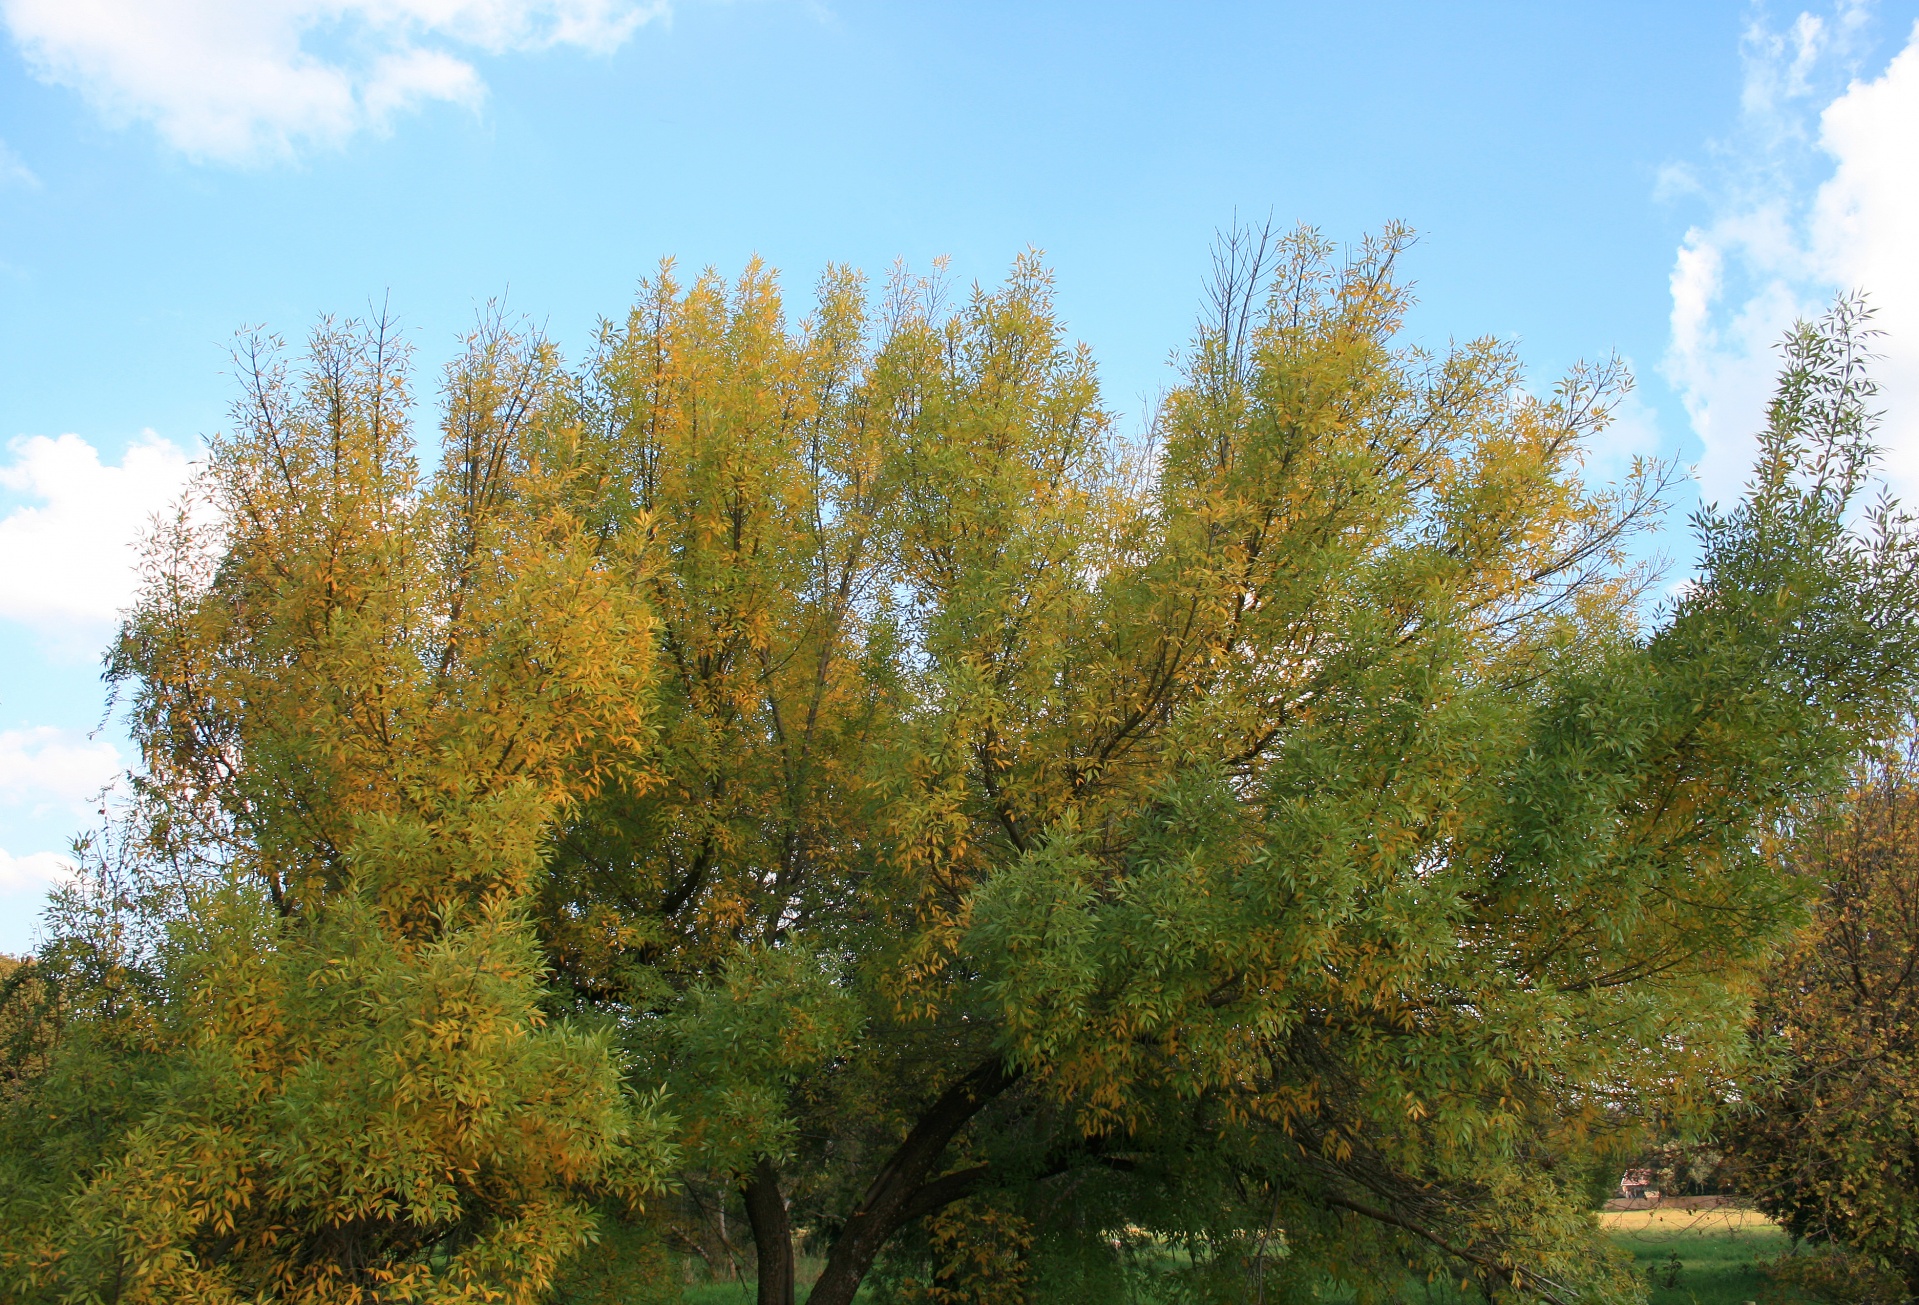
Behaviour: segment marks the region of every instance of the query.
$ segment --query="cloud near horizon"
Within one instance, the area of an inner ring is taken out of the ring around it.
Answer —
[[[568,46],[595,53],[616,49],[640,24],[668,13],[667,0],[0,0],[0,16],[38,78],[75,89],[110,122],[149,122],[167,143],[194,159],[243,164],[285,159],[304,146],[337,146],[362,130],[383,128],[394,114],[434,100],[477,108],[486,88],[468,54],[528,52]]]
[[[92,826],[95,800],[121,773],[122,757],[114,744],[50,726],[0,731],[0,812],[21,812],[35,821],[75,831]],[[41,851],[17,855],[0,846],[0,898],[20,897],[37,909],[47,889],[70,878],[76,868],[71,857],[58,852]],[[0,943],[18,945],[17,929],[0,926]]]
[[[32,895],[37,905],[47,890],[73,877],[76,867],[71,859],[61,854],[42,852],[16,856],[0,847],[0,896]]]
[[[114,745],[102,739],[80,736],[51,725],[20,729],[0,730],[0,805],[26,807],[36,814],[85,818],[95,797],[121,773],[121,755]]]
[[[1676,170],[1666,185],[1705,197],[1712,216],[1687,232],[1671,270],[1671,342],[1663,371],[1681,393],[1702,448],[1698,471],[1703,498],[1725,502],[1737,494],[1749,469],[1777,368],[1775,346],[1796,318],[1818,315],[1843,291],[1865,290],[1883,336],[1877,341],[1885,478],[1907,500],[1919,497],[1919,244],[1911,236],[1919,227],[1919,23],[1904,46],[1876,76],[1863,76],[1858,61],[1871,6],[1851,0],[1823,14],[1803,13],[1783,32],[1755,20],[1744,38],[1745,75],[1740,136],[1717,147],[1710,181]]]
[[[171,508],[186,487],[192,469],[188,452],[148,431],[126,449],[118,465],[103,463],[96,448],[75,434],[14,439],[11,464],[0,465],[0,488],[25,501],[0,516],[0,617],[27,626],[59,655],[95,657],[138,589],[139,543],[156,514]]]

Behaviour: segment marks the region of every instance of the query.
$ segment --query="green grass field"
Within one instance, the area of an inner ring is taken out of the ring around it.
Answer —
[[[1760,1299],[1767,1286],[1762,1267],[1786,1250],[1789,1242],[1781,1229],[1750,1211],[1645,1211],[1601,1216],[1616,1243],[1633,1255],[1636,1268],[1651,1283],[1650,1305],[1735,1305]],[[1775,1288],[1771,1301],[1782,1301]]]
[[[687,1305],[749,1305],[755,1298],[753,1284],[743,1283],[738,1284],[721,1282],[688,1286],[682,1296]]]
[[[1761,1217],[1747,1211],[1725,1210],[1696,1212],[1665,1210],[1602,1215],[1602,1221],[1615,1242],[1633,1256],[1636,1269],[1650,1286],[1649,1305],[1736,1305],[1763,1300],[1769,1305],[1788,1305],[1794,1298],[1782,1296],[1775,1287],[1769,1296],[1762,1266],[1786,1250],[1788,1243],[1782,1231]],[[754,1295],[751,1283],[713,1283],[687,1287],[684,1296],[687,1305],[751,1305]],[[1429,1294],[1422,1290],[1408,1298],[1423,1304]]]

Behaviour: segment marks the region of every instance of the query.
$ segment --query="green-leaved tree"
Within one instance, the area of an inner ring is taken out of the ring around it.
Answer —
[[[1765,978],[1753,1023],[1757,1070],[1732,1114],[1728,1137],[1742,1187],[1793,1235],[1897,1274],[1906,1295],[1919,1290],[1919,780],[1910,755],[1877,758],[1859,769],[1853,789],[1792,831],[1783,855],[1814,893],[1811,919]]]
[[[555,392],[550,352],[486,325],[448,371],[438,472],[423,478],[413,461],[405,354],[388,329],[322,324],[295,374],[266,339],[247,342],[232,432],[214,441],[195,496],[153,540],[145,590],[109,660],[143,755],[122,838],[93,852],[94,873],[56,903],[51,946],[8,977],[14,1074],[1,1123],[5,1294],[16,1301],[535,1302],[594,1231],[598,1206],[636,1203],[663,1178],[672,1148],[656,1103],[624,1078],[615,1040],[545,1009],[546,965],[530,917],[551,821],[645,749],[651,624],[621,565],[625,540],[589,536],[557,503],[552,475],[528,457],[523,434]]]
[[[1433,355],[1401,341],[1403,231],[1343,256],[1313,234],[1228,239],[1209,311],[1147,441],[1118,438],[1087,350],[1068,344],[1037,261],[947,307],[939,285],[899,277],[875,303],[854,273],[830,271],[807,318],[790,322],[772,275],[657,277],[572,372],[538,342],[483,330],[448,375],[440,470],[415,473],[382,339],[322,331],[301,385],[263,365],[205,480],[213,517],[186,515],[159,540],[150,585],[113,658],[144,752],[129,855],[187,885],[155,961],[134,964],[138,1032],[93,1014],[99,988],[76,984],[36,1056],[118,1041],[141,1104],[13,1186],[39,1235],[35,1282],[148,1265],[156,1300],[210,1283],[287,1299],[391,1300],[540,1291],[594,1228],[730,1209],[750,1225],[761,1305],[794,1300],[801,1238],[822,1260],[813,1305],[848,1305],[863,1283],[923,1301],[1112,1298],[1123,1274],[1176,1276],[1185,1292],[1274,1297],[1334,1275],[1373,1295],[1413,1270],[1558,1300],[1630,1297],[1582,1207],[1590,1156],[1643,1100],[1681,1098],[1738,1047],[1755,970],[1793,916],[1791,891],[1760,837],[1898,719],[1919,665],[1919,543],[1891,508],[1853,522],[1872,458],[1856,305],[1795,333],[1754,476],[1738,504],[1698,515],[1699,574],[1651,619],[1629,541],[1660,512],[1660,468],[1594,488],[1581,464],[1625,378],[1601,366],[1532,396],[1510,347],[1483,339]],[[676,1191],[636,1216],[632,1196],[658,1180]]]

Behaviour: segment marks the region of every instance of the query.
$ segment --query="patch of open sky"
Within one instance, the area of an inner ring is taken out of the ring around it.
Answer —
[[[1199,312],[1212,234],[1236,216],[1311,223],[1342,242],[1402,219],[1421,232],[1406,264],[1418,290],[1407,337],[1432,347],[1487,333],[1517,342],[1538,393],[1577,361],[1622,354],[1641,378],[1599,460],[1643,450],[1707,462],[1722,482],[1741,455],[1737,437],[1706,445],[1699,429],[1739,427],[1770,380],[1768,300],[1813,306],[1854,275],[1881,282],[1888,323],[1915,322],[1893,374],[1919,351],[1919,252],[1872,234],[1912,229],[1910,193],[1839,181],[1919,172],[1885,163],[1919,149],[1902,50],[1919,12],[1912,0],[1754,8],[1743,0],[1598,6],[1032,3],[921,6],[689,0],[613,36],[550,41],[555,16],[589,8],[626,23],[645,7],[552,0],[422,6],[415,1],[105,0],[99,6],[0,5],[14,43],[0,74],[0,467],[22,465],[15,437],[77,435],[112,469],[151,431],[186,453],[225,422],[234,329],[264,323],[295,346],[320,312],[356,315],[385,298],[417,347],[418,431],[430,451],[439,370],[489,298],[532,317],[576,363],[666,255],[686,278],[710,263],[731,278],[754,253],[780,269],[795,318],[828,262],[860,266],[879,292],[896,257],[923,271],[947,254],[954,293],[998,282],[1026,246],[1045,249],[1069,331],[1092,345],[1123,431],[1141,426]],[[270,88],[236,120],[287,134],[289,150],[223,159],[182,123],[240,80],[203,71],[141,87],[49,63],[48,40],[128,59],[118,11],[192,35],[205,69],[235,57],[228,12],[271,26],[331,12],[273,57],[356,70],[362,111],[329,126]],[[0,727],[83,737],[101,715],[97,662],[55,651],[44,630],[15,619],[0,636]],[[0,849],[16,858],[62,845],[44,805],[0,797]],[[1708,254],[1719,259],[1699,350],[1675,353],[1675,292]],[[1820,260],[1819,196],[1843,200],[1875,261]],[[434,51],[472,71],[412,64],[412,95],[367,108],[379,56]],[[1784,254],[1746,238],[1743,218],[1770,205],[1786,214]],[[0,901],[0,949],[19,946],[26,917]],[[1919,403],[1888,441],[1919,453]],[[1663,541],[1685,567],[1685,500]],[[0,522],[45,501],[6,487]],[[8,553],[0,568],[44,564]]]

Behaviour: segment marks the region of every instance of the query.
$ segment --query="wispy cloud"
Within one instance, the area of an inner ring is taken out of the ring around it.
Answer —
[[[15,837],[34,827],[81,829],[93,824],[94,802],[122,770],[122,757],[111,743],[50,726],[0,731],[0,816]],[[16,854],[0,846],[0,951],[22,950],[28,945],[31,920],[38,916],[48,889],[72,877],[76,867],[71,857],[51,851]]]
[[[84,817],[92,800],[120,773],[122,761],[117,747],[103,739],[80,736],[52,725],[0,731],[0,807],[16,808],[33,817]]]
[[[1919,24],[1902,51],[1880,70],[1864,68],[1870,6],[1853,0],[1821,13],[1805,12],[1781,29],[1756,19],[1746,32],[1740,127],[1735,139],[1717,144],[1702,166],[1670,168],[1660,182],[1665,195],[1704,198],[1711,216],[1687,232],[1671,270],[1671,339],[1664,370],[1680,391],[1703,449],[1698,471],[1705,498],[1723,501],[1735,495],[1749,466],[1777,361],[1772,348],[1796,317],[1818,313],[1840,289],[1864,288],[1877,309],[1885,358],[1877,370],[1888,415],[1881,431],[1889,480],[1909,495],[1919,488],[1919,244],[1910,237],[1919,227]]]
[[[35,189],[40,187],[40,181],[19,156],[4,140],[0,140],[0,187],[11,185]]]
[[[136,591],[139,558],[136,546],[155,514],[167,509],[183,491],[191,468],[186,451],[148,432],[126,450],[118,465],[102,462],[96,449],[77,435],[15,439],[12,462],[0,467],[0,488],[27,500],[0,517],[0,617],[26,624],[58,651],[93,656]]]
[[[617,47],[642,23],[667,13],[667,0],[0,0],[0,15],[38,77],[74,88],[113,122],[149,121],[169,144],[194,158],[245,163],[285,157],[304,145],[335,146],[363,129],[383,127],[394,114],[432,100],[474,106],[484,97],[484,81],[465,54],[544,50],[563,45],[602,53]]]
[[[44,852],[15,856],[0,847],[0,894],[34,893],[32,905],[36,910],[40,903],[37,894],[72,877],[76,869],[71,859],[60,854]],[[8,924],[16,925],[9,933],[25,932],[17,927],[17,922],[9,919]]]

